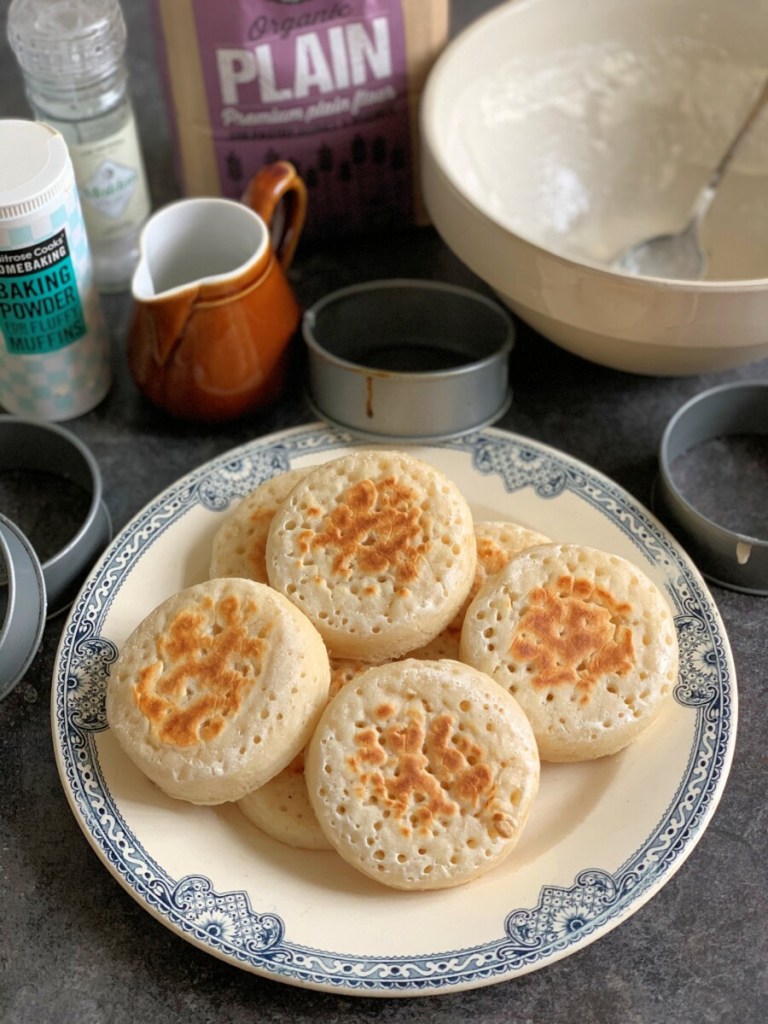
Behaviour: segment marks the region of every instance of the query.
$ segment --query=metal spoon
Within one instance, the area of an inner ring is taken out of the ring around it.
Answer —
[[[686,226],[679,232],[658,235],[635,244],[622,252],[611,264],[612,269],[639,276],[695,280],[703,277],[707,268],[707,256],[700,244],[699,233],[701,225],[710,207],[722,178],[741,143],[768,99],[768,79],[717,166],[695,200]]]

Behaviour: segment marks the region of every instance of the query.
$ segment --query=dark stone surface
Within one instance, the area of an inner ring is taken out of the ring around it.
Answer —
[[[84,1024],[262,1021],[434,1022],[629,1024],[759,1024],[768,1004],[768,815],[765,727],[768,600],[712,588],[731,643],[739,680],[739,735],[729,783],[708,830],[681,869],[647,905],[611,933],[575,955],[511,983],[427,1000],[358,1000],[282,986],[234,968],[184,942],[151,917],[117,884],[90,848],[71,813],[56,771],[49,721],[50,680],[63,618],[48,622],[42,646],[24,681],[0,706],[0,893],[0,1020],[9,1024],[80,1021]],[[512,361],[515,400],[501,426],[561,449],[604,472],[649,505],[659,440],[667,420],[685,399],[718,382],[768,376],[768,362],[705,377],[659,379],[634,376],[596,366],[570,355],[521,326]],[[251,438],[310,419],[298,381],[275,412],[214,429],[175,423],[149,407],[138,395],[125,368],[124,339],[130,305],[126,295],[105,299],[117,374],[112,392],[96,410],[67,424],[92,450],[103,472],[106,501],[118,530],[160,490],[206,460]],[[305,306],[336,287],[368,278],[396,275],[434,277],[484,289],[428,228],[369,241],[301,252],[291,276]],[[155,206],[175,196],[167,121],[159,93],[145,3],[125,0],[133,88]],[[0,43],[0,117],[28,115],[15,65],[3,39]],[[490,5],[489,0],[462,1],[454,19],[457,27]],[[0,0],[3,24],[9,0]]]

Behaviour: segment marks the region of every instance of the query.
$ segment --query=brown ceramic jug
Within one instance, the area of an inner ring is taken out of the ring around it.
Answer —
[[[275,403],[284,385],[290,344],[302,313],[286,275],[304,224],[307,199],[305,185],[290,162],[268,164],[252,179],[241,202],[211,197],[188,198],[171,203],[154,213],[142,232],[140,260],[132,280],[133,314],[128,336],[129,368],[139,388],[156,405],[175,416],[210,422],[232,419]]]

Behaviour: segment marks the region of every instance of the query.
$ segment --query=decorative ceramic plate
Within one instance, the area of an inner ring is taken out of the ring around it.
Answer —
[[[293,850],[260,833],[234,805],[200,807],[168,798],[133,766],[114,741],[105,719],[105,683],[121,643],[151,608],[171,593],[206,578],[212,536],[233,504],[271,474],[342,455],[356,444],[351,436],[317,423],[254,441],[206,464],[161,494],[127,525],[98,562],[69,614],[57,656],[52,707],[54,744],[61,778],[76,819],[104,864],[142,906],[182,938],[239,967],[289,984],[356,995],[414,996],[467,989],[507,980],[547,965],[584,947],[628,918],[670,879],[703,834],[725,785],[735,739],[737,695],[733,662],[718,610],[698,573],[667,531],[628,494],[601,474],[557,451],[493,428],[435,447],[409,447],[413,453],[439,467],[460,486],[478,519],[511,519],[560,540],[601,547],[634,561],[663,588],[674,610],[682,657],[675,699],[637,742],[617,755],[585,764],[543,765],[540,791],[519,846],[498,868],[467,885],[437,892],[401,892],[376,885],[332,853]]]

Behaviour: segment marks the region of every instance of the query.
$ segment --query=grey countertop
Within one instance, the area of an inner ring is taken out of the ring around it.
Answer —
[[[59,781],[51,741],[49,703],[52,670],[63,619],[49,621],[41,648],[24,680],[0,706],[0,893],[0,1020],[14,1024],[215,1021],[444,1021],[654,1024],[754,1024],[765,1019],[768,1002],[768,767],[765,738],[768,599],[711,588],[729,636],[739,679],[738,741],[729,781],[711,824],[683,866],[645,906],[600,940],[547,968],[498,985],[423,1000],[361,999],[309,991],[273,982],[224,963],[180,939],[142,909],[102,866],[78,827]],[[685,400],[715,383],[768,376],[768,362],[704,377],[662,379],[629,375],[597,366],[569,355],[520,324],[511,362],[515,400],[500,426],[556,447],[604,472],[648,506],[660,439],[666,421]],[[313,419],[298,388],[273,412],[212,429],[175,422],[152,409],[138,394],[128,374],[123,344],[131,302],[122,294],[104,299],[114,351],[115,383],[107,399],[93,411],[67,424],[92,450],[102,470],[107,503],[117,530],[162,489],[199,464],[252,438]],[[432,277],[486,290],[428,228],[402,234],[301,250],[290,275],[304,306],[340,286],[379,276]],[[176,196],[165,108],[160,96],[146,5],[142,0],[123,0],[129,31],[131,80],[155,206]],[[17,69],[4,41],[0,41],[0,117],[29,116]],[[454,31],[490,5],[489,0],[455,3]],[[9,0],[0,0],[0,19],[4,24]]]

